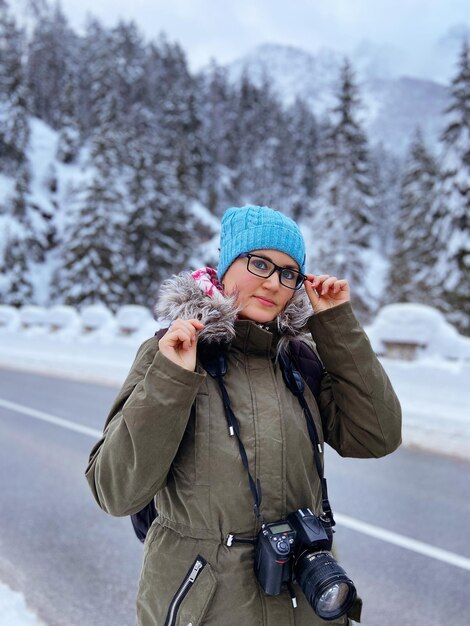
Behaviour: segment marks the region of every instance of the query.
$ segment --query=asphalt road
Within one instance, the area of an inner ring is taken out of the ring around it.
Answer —
[[[116,389],[0,369],[0,579],[25,594],[28,604],[48,626],[130,626],[135,623],[134,604],[143,548],[134,536],[129,520],[112,518],[103,513],[95,504],[84,478],[84,471],[90,450],[95,440],[91,433],[75,431],[24,413],[19,407],[24,406],[100,431]],[[408,449],[401,449],[389,457],[378,460],[341,459],[333,451],[327,455],[327,475],[331,502],[335,511],[347,517],[337,525],[336,544],[338,558],[356,585],[364,601],[363,622],[366,626],[466,626],[470,623],[470,570],[452,563],[452,554],[470,559],[470,497],[469,463]],[[382,536],[385,530],[426,545],[414,544],[407,548],[391,543],[396,537]],[[381,537],[371,536],[371,529],[362,525],[354,531],[347,518],[371,524]]]

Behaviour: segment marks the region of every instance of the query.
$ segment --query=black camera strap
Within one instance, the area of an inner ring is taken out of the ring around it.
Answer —
[[[293,361],[289,358],[285,352],[279,353],[279,360],[286,385],[297,398],[302,408],[306,420],[307,428],[312,445],[314,460],[320,480],[322,493],[322,508],[324,516],[329,520],[332,527],[335,523],[327,492],[327,482],[324,473],[323,465],[321,457],[322,449],[313,417],[307,402],[304,396],[305,383],[299,371],[294,368]]]
[[[261,484],[259,479],[255,480],[250,472],[247,454],[241,438],[238,421],[231,408],[229,399],[223,380],[222,376],[218,375],[216,378],[222,393],[225,414],[229,428],[229,433],[231,436],[235,435],[237,439],[240,453],[243,464],[247,471],[248,475],[250,489],[253,497],[254,505],[254,511],[256,516],[262,525],[264,525],[264,520],[260,512],[261,500],[262,496],[261,491]]]

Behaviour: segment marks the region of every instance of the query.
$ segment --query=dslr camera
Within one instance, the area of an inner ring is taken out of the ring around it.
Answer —
[[[334,620],[348,612],[356,598],[356,590],[353,583],[331,554],[332,540],[331,519],[316,516],[307,508],[289,514],[286,519],[264,525],[257,536],[255,552],[255,573],[258,581],[267,595],[280,595],[282,584],[296,581],[299,585],[316,614],[324,620]]]

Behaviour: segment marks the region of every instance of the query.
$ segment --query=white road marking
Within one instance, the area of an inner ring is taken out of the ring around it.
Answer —
[[[466,570],[470,570],[470,559],[451,552],[387,530],[339,513],[335,513],[335,519],[339,524],[356,531],[389,543]],[[79,433],[89,435],[95,439],[103,437],[101,431],[22,405],[5,400],[0,398],[0,406],[23,414]]]
[[[442,561],[446,563],[466,570],[470,570],[470,559],[431,545],[384,529],[342,514],[336,513],[334,515],[337,522],[342,525],[351,529],[414,552]]]
[[[61,418],[49,414],[29,407],[5,400],[0,398],[0,406],[13,411],[56,425],[79,433],[88,435],[96,439],[102,437],[102,431]]]

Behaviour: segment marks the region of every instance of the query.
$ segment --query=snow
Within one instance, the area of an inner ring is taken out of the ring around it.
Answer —
[[[116,315],[116,322],[118,327],[123,334],[131,334],[136,332],[147,325],[154,325],[153,318],[149,310],[144,307],[136,305],[127,305],[120,308]]]
[[[20,322],[23,327],[28,328],[32,327],[32,329],[37,330],[42,330],[46,326],[47,320],[47,313],[46,308],[35,305],[28,305],[22,307],[20,311]]]
[[[362,252],[362,258],[366,272],[365,273],[365,282],[364,284],[367,292],[378,302],[383,294],[385,289],[389,267],[389,263],[387,260],[377,249],[370,248]]]
[[[417,343],[420,347],[420,355],[428,358],[433,356],[450,359],[465,359],[470,362],[470,339],[460,336],[452,325],[447,323],[443,315],[435,309],[426,305],[407,303],[389,305],[383,308],[377,316],[373,324],[367,327],[367,332],[375,351],[382,355],[385,351],[384,342]]]
[[[106,331],[114,327],[114,320],[112,312],[103,304],[96,304],[94,305],[90,305],[84,308],[81,315],[83,328],[86,332]]]
[[[8,587],[0,582],[0,626],[45,626],[28,608],[22,594],[12,590]]]
[[[48,318],[48,322],[52,331],[59,332],[76,332],[79,328],[81,324],[81,319],[77,311],[73,307],[65,305],[56,305],[49,308]]]
[[[16,330],[19,324],[19,315],[18,311],[15,307],[8,305],[0,305],[0,329]]]
[[[412,445],[434,452],[447,454],[470,460],[470,340],[460,336],[445,321],[440,313],[429,307],[418,305],[401,304],[384,307],[367,331],[374,347],[381,346],[381,339],[410,340],[426,343],[426,348],[419,350],[416,361],[408,361],[379,357],[399,397],[403,411],[403,440],[405,445]],[[114,315],[104,307],[88,307],[81,313],[81,325],[73,324],[55,333],[49,325],[39,330],[0,326],[0,366],[119,387],[126,377],[140,344],[158,331],[159,323],[151,320],[148,311],[129,306],[123,307]],[[84,331],[87,324],[95,324],[94,330]]]
[[[406,445],[415,445],[435,452],[449,454],[470,459],[470,361],[450,362],[440,359],[421,359],[415,362],[407,362],[382,358],[382,362],[401,402],[404,415],[403,430],[403,439]]]

